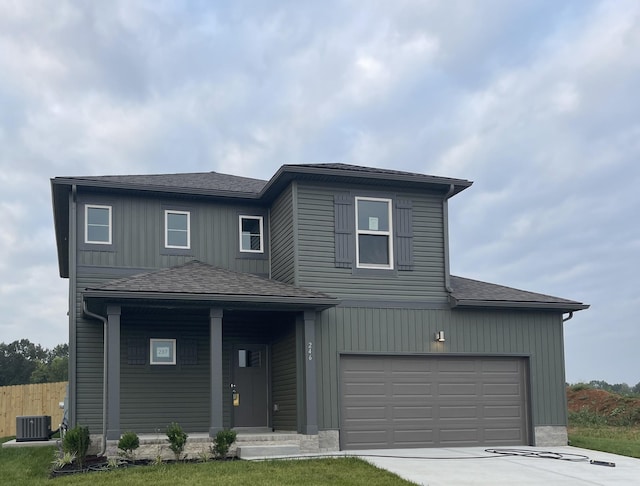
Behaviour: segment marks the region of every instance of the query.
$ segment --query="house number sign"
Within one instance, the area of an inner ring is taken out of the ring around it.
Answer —
[[[311,361],[313,360],[313,344],[312,342],[308,342],[307,347],[308,360]]]

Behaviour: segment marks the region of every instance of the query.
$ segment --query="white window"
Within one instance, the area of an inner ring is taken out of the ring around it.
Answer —
[[[95,205],[85,205],[85,243],[96,244],[112,244],[112,210],[111,206]]]
[[[165,248],[171,248],[190,249],[190,212],[186,211],[165,210]]]
[[[239,230],[240,252],[263,253],[263,216],[249,216],[241,215],[239,218]]]
[[[391,199],[385,199],[362,197],[355,197],[356,221],[356,245],[357,267],[361,268],[388,269],[393,269],[392,204]]]
[[[150,341],[150,365],[176,365],[176,339],[156,339],[152,338]]]

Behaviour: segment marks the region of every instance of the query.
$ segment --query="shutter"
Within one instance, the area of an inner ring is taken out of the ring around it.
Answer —
[[[183,365],[197,365],[197,341],[192,339],[182,340],[179,347],[180,355],[180,363]]]
[[[335,266],[342,268],[352,268],[354,258],[353,254],[355,249],[354,238],[355,226],[355,222],[353,198],[349,195],[345,194],[334,195],[335,226]]]
[[[147,355],[146,351],[147,347],[147,341],[143,339],[128,339],[127,346],[127,363],[130,365],[145,365],[147,361]]]
[[[413,223],[412,200],[396,200],[395,207],[395,242],[397,261],[397,266],[398,270],[405,271],[412,270],[414,265],[413,254]]]

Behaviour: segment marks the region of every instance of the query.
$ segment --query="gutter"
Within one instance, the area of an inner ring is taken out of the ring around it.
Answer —
[[[454,195],[455,191],[455,185],[451,183],[448,190],[443,199],[443,225],[444,229],[443,233],[444,239],[444,248],[445,282],[445,288],[448,294],[452,294],[453,290],[450,283],[450,274],[449,251],[449,238],[448,215],[448,199]]]
[[[86,300],[83,299],[83,311],[85,315],[94,318],[103,322],[103,330],[104,328],[103,340],[103,415],[102,449],[98,456],[104,456],[107,448],[107,442],[106,438],[107,430],[107,411],[108,389],[107,373],[108,359],[108,341],[107,337],[108,332],[107,319],[104,317],[89,311],[87,305]]]
[[[568,316],[567,317],[562,319],[562,322],[566,322],[573,318],[573,311],[570,311]]]

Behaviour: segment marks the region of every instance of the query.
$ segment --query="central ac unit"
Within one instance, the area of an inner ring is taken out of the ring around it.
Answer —
[[[51,416],[20,416],[16,418],[16,442],[48,440],[51,434]]]

